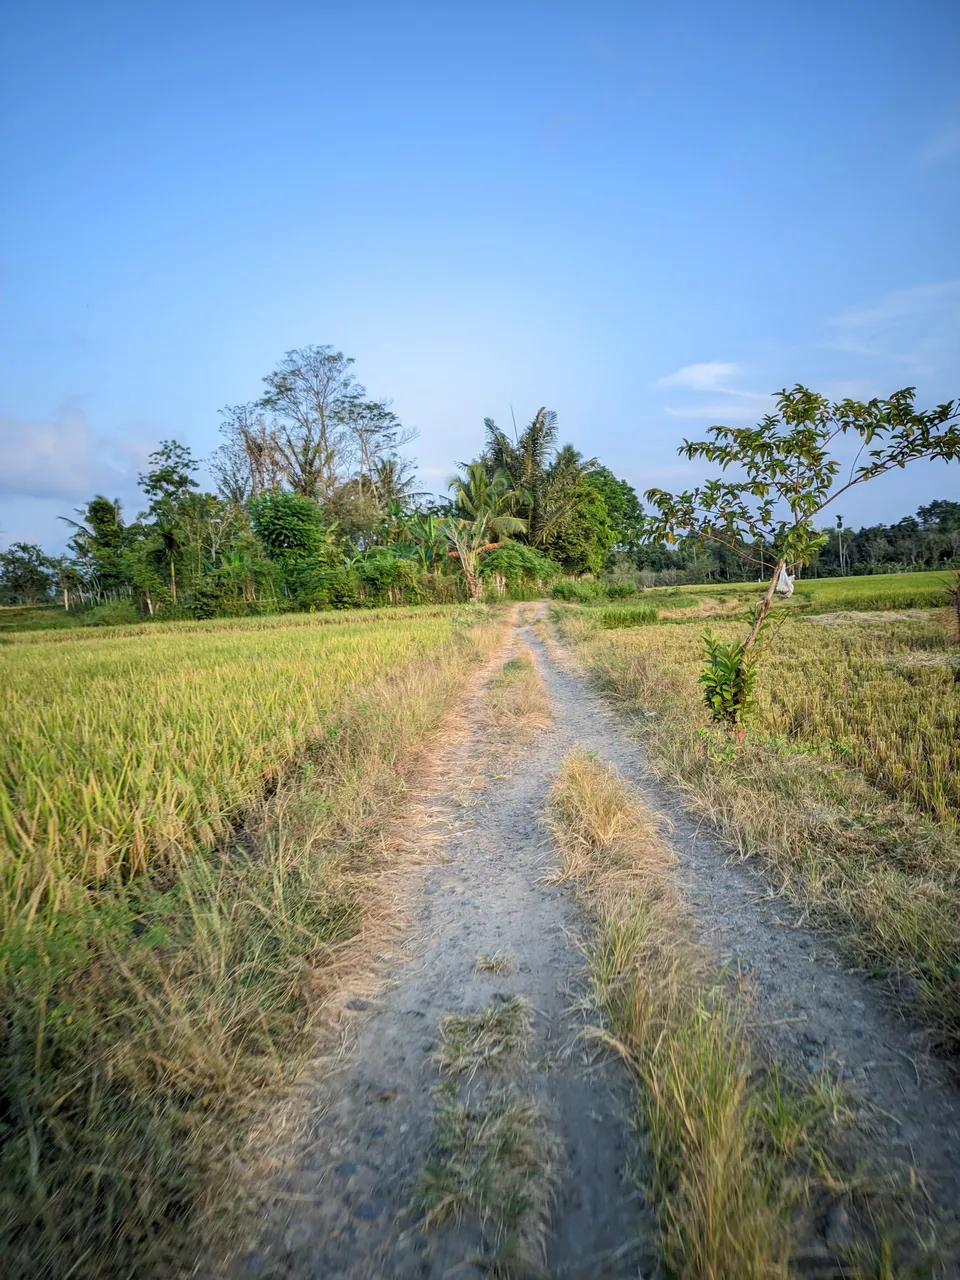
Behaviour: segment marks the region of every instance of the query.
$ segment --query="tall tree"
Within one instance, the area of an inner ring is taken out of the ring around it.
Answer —
[[[399,494],[382,492],[378,479],[385,473],[388,478],[400,475],[399,469],[411,466],[399,459],[398,450],[417,437],[416,429],[405,427],[390,407],[390,402],[363,399],[363,388],[358,388],[359,394],[350,398],[345,404],[346,419],[353,450],[353,463],[359,488],[372,487],[379,501],[385,501]]]
[[[139,558],[144,565],[162,569],[173,606],[178,604],[178,567],[190,545],[184,518],[188,503],[198,486],[193,474],[199,468],[190,449],[175,440],[165,440],[149,456],[150,469],[138,477],[139,486],[150,500],[148,511],[140,517],[149,522],[136,530],[143,540]]]
[[[124,563],[124,552],[130,538],[123,521],[121,505],[119,499],[111,501],[102,495],[96,495],[84,507],[76,510],[80,520],[58,517],[74,529],[69,544],[94,596],[101,600],[123,590],[130,584]]]
[[[644,524],[643,508],[635,491],[627,481],[619,479],[605,466],[594,466],[584,478],[586,486],[602,495],[613,535],[612,550],[633,553],[637,551],[642,537]]]
[[[138,476],[139,486],[150,500],[149,514],[154,516],[163,511],[172,512],[183,497],[198,486],[192,474],[199,468],[190,449],[175,440],[161,441],[157,449],[149,455],[150,469]]]
[[[558,428],[556,412],[541,406],[528,426],[513,441],[489,418],[485,418],[486,438],[485,460],[491,476],[501,471],[508,477],[510,488],[516,496],[516,514],[525,520],[527,527],[527,540],[534,545],[539,544],[545,517],[544,506],[551,465],[555,452]]]
[[[16,602],[32,605],[49,596],[55,581],[55,566],[38,545],[18,541],[11,544],[5,552],[0,552],[0,588],[6,596]]]
[[[276,424],[269,421],[256,402],[225,407],[221,412],[220,432],[224,439],[211,458],[211,469],[217,481],[220,493],[226,498],[239,504],[266,491],[280,486],[286,475],[286,468],[278,449]]]
[[[519,507],[517,492],[512,488],[508,472],[501,470],[491,473],[487,465],[480,461],[461,465],[461,475],[453,477],[448,486],[453,493],[457,515],[462,519],[476,521],[486,517],[492,520],[513,516]],[[517,516],[513,531],[527,533],[529,528],[527,521],[521,516]]]
[[[276,450],[284,464],[288,482],[296,493],[322,501],[330,496],[345,473],[345,462],[354,443],[351,427],[351,417],[358,402],[366,394],[350,372],[354,361],[327,345],[314,345],[287,352],[277,368],[263,379],[266,391],[257,406],[276,416]]]
[[[588,485],[585,480],[580,480],[572,491],[571,502],[564,519],[555,529],[548,545],[549,557],[563,568],[565,572],[573,574],[600,573],[614,541],[614,535],[602,493]]]
[[[521,540],[553,557],[550,544],[569,523],[582,496],[582,480],[595,465],[595,459],[586,460],[570,445],[557,446],[558,429],[556,412],[542,407],[514,441],[490,419],[485,419],[486,443],[483,461],[491,478],[500,472],[506,476],[515,514],[524,520],[527,529]]]

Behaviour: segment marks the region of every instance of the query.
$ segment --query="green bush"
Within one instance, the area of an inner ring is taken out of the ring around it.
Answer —
[[[561,600],[583,604],[594,604],[601,598],[608,598],[605,585],[594,580],[578,580],[566,578],[556,583],[551,591],[551,598]]]
[[[652,606],[640,606],[611,608],[600,610],[597,615],[597,626],[608,629],[614,629],[650,625],[656,623],[658,619],[657,609]]]
[[[706,664],[698,679],[704,690],[704,700],[714,719],[734,725],[751,709],[756,678],[755,657],[744,657],[745,640],[735,641],[726,644],[717,639],[708,629],[703,632],[703,641],[706,653]]]
[[[606,584],[606,593],[609,599],[621,599],[631,597],[637,594],[637,588],[634,582],[628,581],[614,581]]]
[[[354,571],[362,588],[365,602],[376,605],[383,604],[415,604],[421,601],[420,577],[416,564],[384,549],[375,549],[356,562]]]
[[[534,548],[513,542],[506,542],[483,553],[480,560],[480,569],[485,578],[496,574],[508,583],[538,583],[550,581],[559,575],[561,568]]]
[[[363,604],[360,579],[353,570],[342,564],[319,569],[312,573],[309,585],[304,594],[304,600],[308,607],[313,609],[328,607],[340,609],[357,608]]]
[[[81,626],[122,626],[135,625],[141,622],[140,614],[135,604],[129,600],[110,601],[86,611],[79,622]]]

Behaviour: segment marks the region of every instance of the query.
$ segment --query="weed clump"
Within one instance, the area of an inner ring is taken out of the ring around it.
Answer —
[[[481,712],[489,741],[504,751],[515,750],[537,730],[545,727],[550,721],[550,700],[529,649],[508,660],[490,682]]]
[[[412,1207],[423,1215],[423,1229],[437,1227],[450,1218],[459,1223],[467,1215],[477,1219],[484,1235],[485,1251],[476,1260],[495,1277],[544,1274],[545,1250],[551,1210],[555,1199],[559,1146],[545,1126],[537,1106],[504,1089],[471,1106],[450,1100],[440,1105],[435,1122],[428,1159],[418,1179]]]
[[[523,998],[516,996],[500,1004],[485,1008],[476,1014],[446,1013],[439,1024],[440,1045],[434,1056],[435,1063],[451,1074],[467,1074],[470,1078],[480,1069],[486,1067],[500,1067],[516,1059],[529,1044],[531,1025],[530,1007]]]

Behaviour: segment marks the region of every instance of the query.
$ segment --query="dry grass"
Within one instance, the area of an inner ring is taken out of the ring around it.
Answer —
[[[789,1242],[786,1196],[771,1173],[756,1120],[752,1078],[755,1066],[736,1010],[710,976],[706,958],[690,936],[681,900],[667,870],[673,858],[654,816],[609,768],[581,752],[566,757],[551,795],[548,820],[560,847],[563,874],[581,881],[599,921],[591,965],[597,999],[609,1019],[614,1045],[640,1078],[638,1125],[649,1146],[649,1190],[660,1221],[664,1264],[669,1274],[694,1280],[786,1276]]]
[[[550,702],[548,694],[529,650],[524,648],[518,655],[508,660],[489,684],[480,711],[480,723],[489,743],[504,752],[520,749],[534,733],[550,724]]]
[[[559,1146],[547,1129],[536,1105],[507,1090],[495,1092],[473,1106],[451,1101],[441,1105],[435,1121],[429,1157],[419,1177],[413,1207],[422,1214],[425,1230],[451,1219],[458,1223],[466,1217],[475,1217],[483,1233],[485,1247],[476,1261],[495,1277],[542,1275],[545,1271],[545,1248],[556,1186]]]
[[[499,975],[509,973],[512,967],[510,956],[497,952],[491,955],[481,954],[476,956],[476,968],[480,971],[491,972]]]
[[[742,853],[760,855],[774,868],[785,891],[812,917],[840,933],[857,959],[889,977],[895,989],[907,989],[924,1010],[945,1052],[960,1051],[960,834],[956,809],[960,774],[957,695],[950,668],[922,664],[892,668],[890,662],[917,652],[942,653],[944,638],[933,622],[898,623],[889,627],[814,628],[791,620],[772,636],[761,658],[758,710],[741,739],[705,722],[697,681],[700,636],[696,628],[675,626],[611,635],[598,634],[574,619],[561,624],[603,686],[637,715],[636,723],[658,771],[682,787],[689,804],[709,816]]]
[[[498,636],[495,629],[480,626],[462,639],[447,636],[383,636],[380,655],[342,685],[340,700],[330,704],[337,661],[326,672],[323,733],[311,732],[295,766],[291,738],[282,735],[261,773],[273,771],[273,794],[254,796],[233,839],[218,852],[202,844],[198,825],[189,849],[163,858],[164,875],[108,876],[92,888],[80,874],[69,875],[55,842],[41,885],[54,891],[26,896],[9,883],[0,971],[5,1050],[0,1080],[9,1125],[0,1159],[2,1249],[11,1276],[170,1274],[199,1223],[231,1207],[222,1182],[249,1119],[296,1076],[311,1051],[324,1002],[350,948],[384,908],[379,883],[385,837],[420,763],[421,752]],[[281,686],[275,697],[310,700],[323,679],[324,648],[316,642],[297,667],[251,634],[245,663],[254,687]],[[221,649],[183,656],[180,685],[170,665],[167,714],[175,716],[177,689],[187,711],[205,675],[228,743],[238,716]],[[137,689],[140,656],[127,640],[129,683]],[[115,684],[123,684],[115,646],[105,641]],[[70,724],[49,714],[45,724],[67,736]],[[64,802],[51,773],[50,809]],[[70,759],[64,755],[63,789],[71,787]],[[125,721],[132,723],[138,706],[130,696]],[[50,660],[57,650],[29,651]],[[22,857],[13,866],[43,865]],[[215,805],[207,825],[224,815]],[[335,629],[348,643],[350,628]]]
[[[479,1069],[487,1067],[500,1068],[514,1061],[524,1052],[530,1040],[531,1018],[529,1005],[519,996],[472,1014],[446,1013],[439,1023],[440,1044],[433,1058],[440,1068],[452,1074],[466,1074],[471,1079]]]

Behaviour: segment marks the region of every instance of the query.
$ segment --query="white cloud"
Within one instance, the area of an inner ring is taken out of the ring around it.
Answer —
[[[655,386],[681,389],[695,394],[689,403],[678,406],[665,406],[664,411],[674,418],[707,420],[714,424],[730,421],[757,421],[766,409],[762,403],[770,400],[769,395],[743,389],[729,384],[743,375],[743,369],[734,363],[724,362],[704,362],[685,366],[656,382]],[[729,398],[724,403],[716,400],[717,395]],[[705,400],[697,393],[709,394],[709,398]]]
[[[960,124],[939,131],[928,140],[921,149],[919,155],[920,160],[927,163],[933,163],[947,159],[960,154]]]
[[[90,498],[95,492],[131,491],[145,456],[139,441],[117,443],[95,434],[81,409],[66,404],[48,421],[30,420],[0,413],[0,494],[11,497],[70,499]]]
[[[831,335],[829,345],[838,350],[901,365],[918,374],[931,374],[955,361],[960,341],[960,280],[946,280],[907,288],[889,293],[875,301],[848,308],[827,322]]]
[[[718,362],[706,362],[687,365],[673,373],[659,379],[654,385],[661,387],[680,387],[693,390],[725,392],[727,389],[721,384],[738,374],[738,366],[732,363]]]

